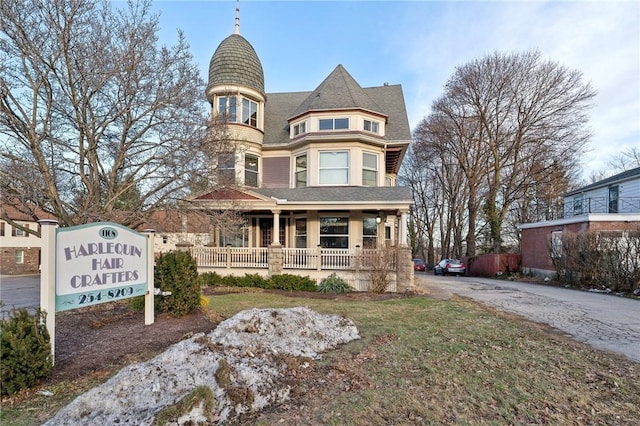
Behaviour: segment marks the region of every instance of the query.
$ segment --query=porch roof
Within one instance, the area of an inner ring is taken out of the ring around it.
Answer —
[[[300,210],[362,209],[389,210],[408,210],[412,203],[412,196],[411,189],[407,187],[366,187],[344,186],[332,186],[328,187],[280,188],[253,188],[239,191],[251,196],[243,199],[238,203],[239,198],[235,197],[233,199],[225,198],[221,192],[203,195],[194,200],[203,206],[215,200],[217,208],[225,208],[226,202],[233,201],[237,202],[229,205],[246,210],[281,209]]]
[[[339,186],[331,186],[329,187],[280,188],[264,188],[254,189],[255,192],[268,197],[274,198],[281,202],[342,203],[378,202],[384,204],[389,202],[393,203],[404,202],[408,204],[412,204],[412,196],[410,188],[406,187],[373,187]]]

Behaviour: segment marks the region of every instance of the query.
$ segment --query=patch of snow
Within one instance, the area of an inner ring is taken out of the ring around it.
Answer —
[[[322,353],[361,337],[352,321],[336,315],[323,315],[306,308],[299,307],[288,309],[254,309],[241,312],[220,324],[207,335],[201,333],[176,344],[147,362],[129,365],[103,384],[81,395],[55,415],[46,425],[74,425],[119,424],[151,425],[156,414],[166,407],[175,404],[197,387],[202,385],[209,386],[216,398],[216,411],[213,416],[220,423],[243,412],[259,410],[273,403],[279,403],[288,399],[289,388],[277,385],[287,367],[282,362],[282,355],[318,359]],[[202,424],[203,413],[195,410],[192,417],[180,418],[179,423]],[[229,383],[217,383],[216,373],[222,364],[225,368]],[[229,388],[244,390],[249,397],[240,401],[229,394]],[[305,363],[299,368],[306,368]]]

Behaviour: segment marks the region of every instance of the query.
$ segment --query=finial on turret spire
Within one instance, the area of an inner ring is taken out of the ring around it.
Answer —
[[[236,9],[235,28],[235,34],[240,34],[240,31],[239,26],[240,28],[239,20],[240,22],[239,13],[240,9],[239,8],[239,0],[236,0]]]

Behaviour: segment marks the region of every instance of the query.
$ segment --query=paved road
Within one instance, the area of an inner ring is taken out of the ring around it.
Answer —
[[[580,341],[586,342],[596,348],[613,351],[624,355],[633,360],[640,362],[640,301],[609,295],[534,284],[472,277],[436,277],[431,274],[416,273],[416,285],[426,289],[435,297],[447,298],[452,294],[468,297],[500,309],[521,315],[533,321],[548,324],[567,333]]]
[[[0,316],[7,312],[11,312],[12,308],[35,308],[39,306],[40,302],[40,275],[29,275],[25,276],[0,276],[0,299],[4,305],[2,306]]]

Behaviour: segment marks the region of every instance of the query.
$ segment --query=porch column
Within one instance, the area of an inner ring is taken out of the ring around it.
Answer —
[[[401,211],[401,214],[399,227],[398,232],[399,232],[399,236],[398,243],[399,241],[399,246],[408,246],[407,242],[408,216],[408,211]]]
[[[272,210],[273,216],[273,228],[272,245],[280,245],[279,236],[280,231],[279,226],[280,210],[274,210],[273,212]]]

